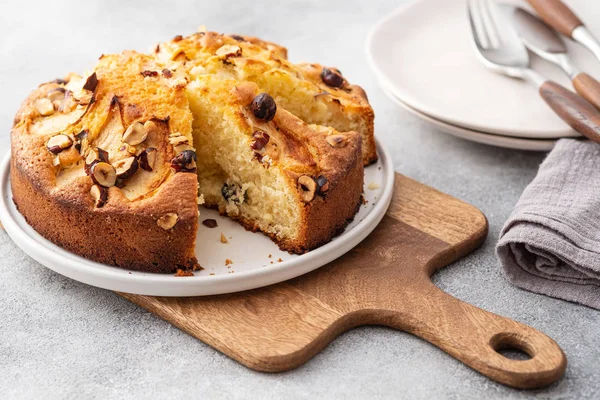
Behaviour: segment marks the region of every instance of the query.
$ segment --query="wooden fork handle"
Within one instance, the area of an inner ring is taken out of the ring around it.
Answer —
[[[556,83],[552,81],[547,81],[540,87],[539,92],[541,96],[557,115],[575,130],[596,143],[600,143],[600,111],[587,100]]]
[[[529,3],[546,23],[561,33],[569,37],[570,37],[574,29],[583,24],[579,18],[578,18],[571,9],[560,0],[528,0]]]
[[[578,94],[579,94],[592,104],[598,109],[600,110],[600,82],[588,74],[586,73],[579,73],[572,81],[574,87]]]

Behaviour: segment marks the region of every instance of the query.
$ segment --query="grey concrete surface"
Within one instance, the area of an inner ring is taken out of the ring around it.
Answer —
[[[599,311],[523,291],[507,284],[493,251],[499,231],[522,191],[534,175],[545,154],[499,149],[449,137],[401,110],[384,96],[366,62],[363,51],[366,34],[376,21],[403,1],[349,1],[337,0],[168,2],[164,1],[52,1],[36,2],[5,0],[0,3],[0,155],[7,153],[13,115],[22,99],[37,84],[63,75],[67,71],[82,71],[92,66],[100,54],[129,49],[145,50],[160,40],[195,31],[201,23],[221,32],[253,34],[288,46],[292,61],[315,61],[340,67],[350,80],[364,86],[376,111],[376,133],[394,156],[395,170],[480,207],[490,220],[489,240],[480,250],[436,274],[434,282],[447,292],[474,305],[530,325],[553,337],[568,355],[569,363],[565,378],[546,389],[530,392],[511,389],[490,381],[429,344],[408,334],[377,327],[358,328],[341,336],[306,365],[284,374],[262,374],[248,369],[111,292],[90,287],[55,274],[29,258],[0,230],[0,398],[253,398],[270,399],[293,398],[398,398],[419,399],[442,398],[600,398]]]

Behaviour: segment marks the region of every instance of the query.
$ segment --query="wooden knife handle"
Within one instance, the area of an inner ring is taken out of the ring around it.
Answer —
[[[555,112],[562,119],[575,130],[596,143],[600,143],[600,111],[584,98],[572,92],[558,84],[552,81],[546,81],[539,89],[540,95]]]
[[[572,31],[579,26],[584,25],[581,21],[573,12],[569,7],[559,0],[527,0],[545,22],[564,35],[571,37]]]
[[[575,89],[579,94],[592,104],[598,109],[600,109],[600,83],[593,77],[586,73],[579,73],[573,80],[572,82]]]
[[[465,303],[447,294],[429,282],[428,287],[420,287],[425,304],[410,315],[412,319],[402,314],[402,322],[411,321],[396,327],[414,334],[430,342],[472,368],[501,383],[523,389],[539,388],[555,382],[564,374],[567,363],[566,356],[556,342],[543,333],[531,327]],[[499,351],[513,349],[527,354],[531,358],[524,360],[517,360],[506,357]],[[393,326],[393,316],[389,316],[388,325]]]

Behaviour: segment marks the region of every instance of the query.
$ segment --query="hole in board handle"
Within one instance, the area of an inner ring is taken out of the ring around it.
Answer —
[[[533,358],[534,354],[533,350],[530,345],[526,342],[522,336],[515,333],[500,333],[493,336],[490,341],[490,346],[498,353],[508,359],[519,361],[526,361]]]

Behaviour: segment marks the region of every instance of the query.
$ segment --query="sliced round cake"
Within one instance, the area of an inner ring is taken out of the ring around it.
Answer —
[[[284,250],[300,254],[328,242],[352,220],[361,202],[363,183],[363,165],[376,159],[372,131],[372,111],[361,88],[348,85],[336,69],[330,92],[314,96],[314,90],[322,90],[327,73],[318,65],[295,66],[287,61],[285,48],[253,38],[204,33],[157,46],[158,55],[130,52],[102,57],[95,68],[82,76],[74,75],[41,85],[24,101],[15,118],[11,136],[11,179],[14,202],[31,226],[47,239],[77,254],[96,261],[133,270],[164,273],[198,268],[195,246],[200,204],[217,209],[251,230],[266,233]],[[188,44],[196,51],[174,54],[170,47],[194,39],[210,38],[211,46]]]

